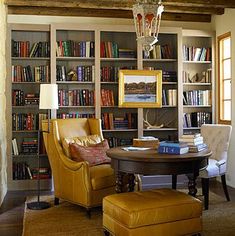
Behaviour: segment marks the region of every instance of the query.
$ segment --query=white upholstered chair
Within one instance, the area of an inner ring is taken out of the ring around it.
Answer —
[[[232,130],[232,126],[228,125],[210,124],[206,124],[201,126],[201,133],[204,139],[204,141],[212,152],[212,154],[208,161],[208,165],[207,168],[200,171],[199,176],[202,180],[202,189],[204,197],[204,203],[205,209],[208,209],[209,197],[209,179],[213,177],[221,176],[221,179],[224,191],[227,201],[230,201],[229,195],[227,190],[226,181],[226,176],[225,178],[227,163],[228,149]]]

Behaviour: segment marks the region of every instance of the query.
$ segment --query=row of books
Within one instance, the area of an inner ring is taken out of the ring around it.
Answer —
[[[177,72],[175,71],[162,71],[162,82],[177,82]],[[144,70],[159,70],[159,68],[153,67],[144,67]]]
[[[33,72],[34,70],[34,74],[33,75],[32,70],[30,65],[24,67],[20,65],[13,65],[12,68],[12,82],[49,82],[49,74],[50,74],[48,65],[45,65],[35,66]]]
[[[207,146],[203,141],[203,137],[200,135],[202,134],[194,134],[190,135],[182,135],[182,136],[177,142],[165,141],[160,142],[158,147],[158,151],[159,153],[174,154],[184,154],[190,152],[198,152],[206,149],[208,147]]]
[[[190,113],[184,113],[183,116],[183,126],[184,128],[197,127],[201,127],[202,124],[211,124],[212,122],[212,113],[210,112],[194,112]]]
[[[183,104],[186,105],[211,105],[211,97],[212,95],[211,90],[192,90],[190,91],[184,91],[183,94]]]
[[[183,45],[183,60],[186,61],[211,61],[211,48],[200,47],[196,47],[192,46]]]
[[[163,89],[162,92],[162,105],[178,106],[177,105],[177,90],[175,89]]]
[[[39,94],[27,93],[29,94],[24,94],[24,91],[19,89],[16,89],[12,91],[12,105],[15,106],[33,105],[38,105],[39,103]]]
[[[47,114],[43,114],[23,113],[13,113],[12,116],[12,129],[13,131],[28,130],[36,130],[41,129],[41,121],[47,119]]]
[[[85,89],[77,89],[72,90],[60,89],[58,91],[58,100],[59,106],[94,106],[94,92],[93,90]]]
[[[150,52],[149,56],[148,57],[144,51],[144,58],[147,59],[173,59],[172,50],[169,44],[165,44],[163,45],[155,44],[157,45],[153,45],[153,49]]]
[[[80,82],[91,81],[89,82],[95,81],[95,67],[94,65],[90,66],[77,66],[76,69],[68,70],[67,70],[66,66],[62,66],[58,65],[56,67],[56,80],[59,81],[82,81]]]
[[[72,112],[70,113],[61,113],[57,114],[57,118],[59,119],[63,119],[76,118],[95,118],[95,114],[91,113],[84,113]]]
[[[192,76],[191,76],[189,72],[185,71],[182,72],[182,77],[183,83],[211,83],[212,81],[212,69],[210,68],[211,69],[207,69],[207,70],[200,73],[197,73]]]
[[[76,41],[70,40],[64,41],[60,40],[56,42],[56,56],[61,57],[87,57],[87,58],[96,56],[95,55],[95,45],[94,41]]]
[[[118,82],[118,75],[120,68],[120,67],[104,66],[102,67],[101,68],[100,74],[101,80],[101,82]]]
[[[113,115],[115,114],[111,113],[105,113],[102,113],[101,117],[102,121],[102,129],[106,130],[121,129],[137,129],[137,113],[126,113],[125,116],[122,117],[118,116],[118,117]]]
[[[115,104],[114,99],[114,95],[113,90],[105,89],[101,89],[101,106],[114,106]]]
[[[50,55],[50,43],[48,42],[42,41],[44,42],[35,42],[31,48],[30,47],[30,42],[28,41],[18,41],[12,40],[12,57],[49,57]]]
[[[33,154],[37,154],[38,152],[38,137],[24,137],[22,142],[21,145],[21,154],[28,155]]]
[[[132,139],[124,138],[110,137],[105,138],[108,140],[109,146],[111,148],[119,146],[124,146],[133,144],[132,143]]]
[[[42,179],[50,179],[51,177],[51,173],[50,168],[46,167],[40,167],[39,171],[38,168],[29,168],[29,166],[26,162],[22,162],[22,161],[20,162],[13,162],[13,180],[18,180],[33,179],[37,179],[38,177],[38,170],[39,172],[39,178]]]

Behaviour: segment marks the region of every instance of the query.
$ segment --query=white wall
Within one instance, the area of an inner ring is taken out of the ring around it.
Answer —
[[[229,150],[228,166],[227,179],[227,184],[235,188],[235,144],[234,146],[235,140],[235,107],[234,109],[235,102],[234,104],[235,98],[235,80],[234,82],[235,76],[235,61],[234,57],[235,53],[235,42],[234,44],[235,36],[235,9],[226,9],[224,15],[218,16],[213,17],[213,19],[212,23],[213,27],[216,31],[216,37],[225,33],[230,32],[231,32],[232,44],[231,43],[232,49],[232,121],[231,123],[233,127],[232,135]],[[218,69],[216,72],[216,78],[218,78],[217,73],[218,75]],[[218,65],[218,61],[217,60],[216,65]],[[218,58],[217,55],[216,58]],[[217,39],[216,42],[217,44]]]

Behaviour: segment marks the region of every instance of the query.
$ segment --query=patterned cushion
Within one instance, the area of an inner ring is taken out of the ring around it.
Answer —
[[[65,155],[71,158],[71,156],[69,146],[70,143],[75,143],[82,146],[87,146],[91,144],[96,144],[101,142],[102,141],[100,136],[98,135],[91,135],[87,136],[75,137],[69,138],[65,138],[62,140],[62,144]]]
[[[70,152],[72,160],[79,162],[82,161],[87,161],[91,167],[92,166],[97,165],[105,163],[110,163],[110,159],[111,158],[107,157],[106,152],[109,148],[107,140],[105,140],[97,144],[93,144],[89,146],[82,146],[76,143],[71,143],[69,144]]]

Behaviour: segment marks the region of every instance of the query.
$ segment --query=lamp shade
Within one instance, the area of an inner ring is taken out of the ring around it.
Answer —
[[[58,109],[58,85],[56,84],[41,84],[40,87],[40,94],[39,109]]]

